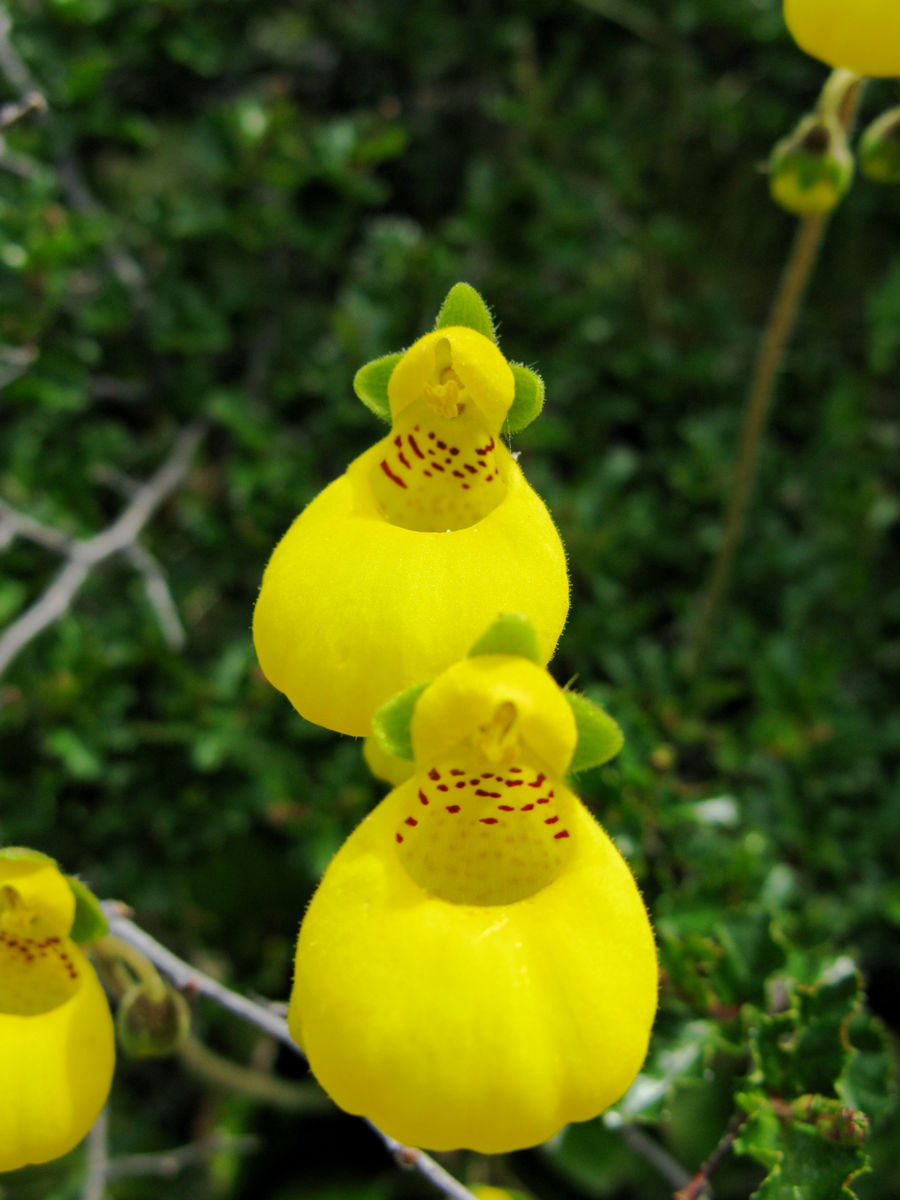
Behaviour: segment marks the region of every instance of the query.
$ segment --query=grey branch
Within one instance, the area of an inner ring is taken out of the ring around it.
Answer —
[[[292,1038],[286,1021],[267,1003],[248,999],[194,968],[174,954],[128,918],[126,906],[116,901],[107,901],[102,904],[112,935],[127,943],[143,954],[182,991],[210,999],[226,1010],[262,1030],[305,1060],[302,1052]],[[452,1200],[476,1200],[472,1193],[426,1153],[398,1142],[367,1121],[370,1127],[401,1166],[417,1170],[441,1192]]]
[[[87,539],[72,540],[0,502],[0,545],[9,529],[66,554],[67,561],[41,597],[7,628],[0,638],[0,676],[24,647],[68,610],[91,570],[104,560],[122,552],[131,555],[142,530],[155,511],[182,480],[204,431],[202,424],[194,424],[181,431],[168,458],[147,482],[139,487],[122,513],[106,530]],[[134,565],[143,575],[149,591],[152,578],[154,591],[150,598],[159,619],[170,623],[166,636],[183,637],[183,631],[175,613],[177,632],[166,606],[174,607],[163,579],[162,591],[159,586],[162,573],[156,560],[138,550]]]
[[[88,1135],[84,1185],[81,1200],[104,1200],[106,1180],[108,1176],[108,1110],[105,1106],[97,1118]]]
[[[103,210],[83,179],[80,169],[69,148],[65,146],[45,97],[11,40],[12,22],[7,12],[0,7],[0,70],[14,88],[23,95],[19,106],[27,105],[28,111],[34,111],[50,135],[61,191],[73,209],[86,213],[96,213]],[[144,315],[149,307],[149,295],[143,271],[136,260],[116,242],[107,244],[105,253],[110,269],[129,292],[136,311]]]
[[[108,1181],[127,1178],[156,1177],[166,1179],[174,1177],[187,1167],[199,1164],[219,1153],[246,1154],[252,1153],[259,1146],[259,1140],[252,1136],[237,1137],[219,1134],[215,1134],[198,1141],[157,1153],[121,1155],[108,1161],[105,1176]]]

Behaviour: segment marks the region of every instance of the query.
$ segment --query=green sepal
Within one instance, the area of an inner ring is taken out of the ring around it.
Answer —
[[[395,696],[376,711],[372,719],[372,735],[384,751],[397,757],[412,761],[413,755],[410,727],[414,707],[421,694],[429,684],[427,682],[414,685]]]
[[[535,633],[528,619],[520,614],[502,614],[476,641],[469,651],[467,657],[496,654],[513,656],[526,658],[540,666],[544,665]]]
[[[618,724],[602,709],[580,693],[565,691],[564,695],[575,717],[578,739],[572,761],[568,769],[570,773],[577,773],[602,764],[618,754],[624,743],[624,736]]]
[[[496,343],[497,339],[495,328],[489,309],[478,292],[468,284],[460,281],[450,289],[441,307],[435,325],[435,329],[458,326],[471,328]]]
[[[510,362],[515,382],[515,390],[513,402],[505,420],[504,431],[509,434],[517,433],[533,421],[541,412],[545,396],[545,387],[541,376],[531,369],[521,364]]]
[[[75,913],[72,927],[69,936],[77,943],[92,943],[106,936],[109,931],[108,922],[98,900],[82,881],[73,876],[65,876],[66,880],[75,899]]]
[[[388,382],[395,367],[403,356],[403,352],[399,351],[368,362],[357,371],[353,380],[353,387],[357,397],[377,416],[391,425],[392,420],[388,396]]]

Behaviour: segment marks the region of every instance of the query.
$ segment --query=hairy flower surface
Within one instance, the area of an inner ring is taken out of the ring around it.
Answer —
[[[110,1088],[114,1059],[113,1027],[109,1008],[95,972],[70,936],[76,903],[70,886],[52,861],[32,852],[0,851],[0,1172],[42,1162],[64,1155],[85,1136],[104,1104]]]
[[[568,612],[568,586],[564,550],[550,516],[501,439],[501,429],[515,397],[515,380],[509,364],[490,338],[466,326],[448,326],[422,337],[398,361],[387,383],[392,432],[358,458],[301,513],[277,547],[267,567],[254,615],[254,640],[262,671],[307,720],[350,735],[367,736],[375,709],[418,679],[430,678],[463,655],[477,634],[502,611],[522,612],[532,621],[545,662],[551,657]]]
[[[612,842],[563,780],[577,743],[576,719],[564,694],[541,667],[523,657],[482,653],[454,665],[421,693],[410,719],[415,774],[394,790],[354,832],[331,863],[302,923],[288,1023],[323,1087],[346,1111],[366,1116],[398,1140],[438,1150],[466,1147],[485,1153],[504,1152],[545,1141],[569,1121],[592,1118],[625,1093],[643,1061],[656,1006],[657,964],[650,923],[633,877]]]
[[[791,34],[802,49],[833,67],[847,69],[862,75],[879,77],[900,75],[900,4],[894,0],[785,0],[784,13]]]

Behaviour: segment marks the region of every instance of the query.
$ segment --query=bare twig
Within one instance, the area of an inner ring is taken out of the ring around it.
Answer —
[[[156,1177],[166,1179],[173,1178],[186,1168],[204,1162],[218,1153],[249,1154],[258,1149],[259,1139],[252,1136],[235,1137],[219,1134],[215,1134],[207,1138],[165,1151],[155,1153],[123,1155],[108,1161],[106,1169],[106,1180],[111,1181],[127,1178]]]
[[[15,347],[5,346],[0,350],[0,391],[26,373],[37,358],[37,349],[32,346]]]
[[[155,511],[183,479],[193,454],[205,428],[197,423],[185,428],[177,439],[168,458],[149,480],[138,489],[130,502],[120,515],[107,529],[92,537],[52,546],[65,549],[67,561],[42,596],[0,635],[0,675],[27,644],[67,611],[91,570],[104,560],[120,552],[129,552],[136,544],[139,534]],[[0,521],[17,525],[15,531],[47,544],[52,531],[4,506],[0,513]],[[147,564],[144,560],[138,569],[146,574]],[[166,588],[166,599],[171,601]]]
[[[689,675],[700,674],[717,619],[728,590],[735,556],[743,535],[761,443],[774,395],[805,292],[816,263],[830,214],[805,216],[798,225],[758,349],[744,412],[738,457],[724,519],[723,537],[700,601],[688,653],[687,670]],[[848,72],[834,72],[843,91],[836,114],[845,130],[852,128],[860,100],[864,81]]]
[[[17,535],[50,549],[65,554],[69,553],[73,540],[68,535],[25,514],[20,513],[0,498],[0,549],[6,548]]]
[[[6,103],[0,106],[0,130],[5,129],[32,112],[42,112],[46,110],[46,101],[44,96],[36,90],[31,90],[19,101]]]
[[[12,23],[8,13],[0,8],[0,70],[14,88],[22,94],[21,105],[31,98],[30,109],[34,111],[50,135],[61,191],[72,208],[78,211],[91,214],[103,211],[82,177],[79,167],[69,147],[65,145],[43,93],[33,78],[27,65],[16,50],[11,39]],[[118,243],[110,242],[105,249],[106,258],[113,273],[130,293],[135,310],[142,315],[147,315],[150,297],[143,271],[135,259]]]
[[[267,1033],[306,1061],[302,1052],[291,1037],[286,1021],[264,1002],[250,1000],[194,968],[174,954],[129,919],[126,906],[116,901],[106,901],[101,905],[109,923],[111,934],[139,950],[182,991],[206,997],[230,1012]],[[474,1195],[426,1153],[398,1142],[380,1130],[371,1121],[365,1121],[401,1166],[417,1170],[440,1191],[453,1200],[475,1200]]]
[[[108,1175],[108,1111],[105,1106],[95,1121],[88,1135],[84,1185],[81,1200],[103,1200],[105,1193],[105,1186]]]
[[[124,551],[127,558],[143,578],[148,601],[155,614],[163,636],[171,649],[180,650],[185,646],[186,634],[168,585],[165,575],[157,559],[139,543],[135,542]]]
[[[673,1200],[712,1200],[712,1192],[708,1181],[721,1164],[729,1152],[747,1118],[746,1114],[735,1113],[725,1133],[713,1151],[697,1173],[673,1196]]]

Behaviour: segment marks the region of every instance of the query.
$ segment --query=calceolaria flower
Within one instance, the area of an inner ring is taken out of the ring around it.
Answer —
[[[84,1137],[105,1103],[110,1087],[114,1061],[113,1025],[107,1001],[94,971],[71,936],[77,901],[71,885],[52,860],[32,850],[0,849],[0,1172],[48,1161],[67,1153]]]
[[[785,0],[784,11],[786,21],[794,39],[803,50],[833,67],[846,69],[861,75],[884,77],[900,75],[900,4],[895,0]]]
[[[622,744],[618,728],[600,709],[558,687],[532,655],[503,652],[504,639],[489,635],[425,689],[412,689],[376,717],[376,729],[395,728],[405,709],[415,774],[389,794],[337,852],[305,916],[298,941],[288,1023],[323,1088],[343,1109],[366,1117],[398,1140],[440,1151],[461,1148],[497,1154],[543,1142],[567,1123],[595,1117],[627,1091],[644,1058],[657,1001],[657,962],[649,919],[630,870],[610,839],[565,782],[566,771],[610,757]]]
[[[367,736],[375,709],[411,683],[431,677],[462,656],[477,634],[503,611],[523,612],[534,625],[544,663],[551,657],[568,612],[568,584],[563,546],[545,506],[526,481],[501,437],[527,424],[540,410],[544,388],[534,373],[505,359],[496,345],[490,317],[476,292],[460,283],[448,295],[435,328],[406,351],[368,365],[357,376],[355,387],[367,404],[391,423],[391,432],[357,459],[301,513],[277,547],[266,570],[254,615],[254,640],[260,664],[266,676],[308,720],[350,735]]]

